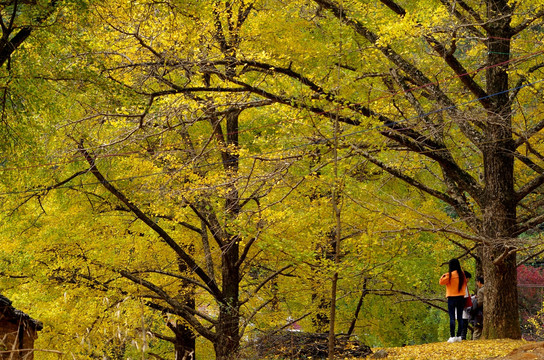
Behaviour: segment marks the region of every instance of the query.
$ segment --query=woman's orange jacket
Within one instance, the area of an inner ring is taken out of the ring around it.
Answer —
[[[451,280],[448,272],[443,275],[442,276],[439,281],[440,285],[446,285],[446,297],[459,296],[465,296],[466,290],[466,285],[467,287],[466,280],[460,290],[458,290],[459,282],[459,276],[456,270],[451,273]]]

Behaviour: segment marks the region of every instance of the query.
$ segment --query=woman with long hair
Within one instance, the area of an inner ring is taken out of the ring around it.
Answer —
[[[441,276],[439,283],[446,286],[446,295],[448,302],[448,310],[450,321],[450,337],[448,340],[449,343],[461,341],[462,337],[463,323],[462,315],[465,304],[465,297],[467,282],[458,259],[451,259],[449,262],[449,271]],[[456,318],[457,320],[458,328],[456,333]]]

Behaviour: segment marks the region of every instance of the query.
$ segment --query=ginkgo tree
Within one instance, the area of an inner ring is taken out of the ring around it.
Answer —
[[[335,180],[319,180],[317,174],[330,172],[330,145],[321,138],[332,135],[328,118],[306,119],[306,113],[269,99],[257,98],[241,87],[224,87],[229,78],[221,75],[224,70],[230,78],[246,68],[251,79],[252,70],[236,60],[250,54],[259,59],[267,55],[247,32],[253,26],[263,26],[268,15],[254,3],[114,3],[97,4],[82,16],[89,25],[83,32],[77,20],[63,25],[82,36],[73,41],[64,31],[42,33],[38,41],[48,40],[57,53],[36,70],[35,86],[36,100],[29,106],[42,122],[29,149],[18,152],[18,164],[34,171],[13,175],[12,183],[23,183],[31,189],[3,206],[10,210],[8,220],[23,209],[36,218],[25,225],[24,238],[43,239],[33,244],[35,268],[46,272],[36,279],[52,281],[71,287],[86,286],[89,292],[118,304],[125,295],[145,300],[146,307],[184,320],[164,323],[174,333],[174,339],[154,331],[156,336],[173,341],[180,357],[193,353],[196,333],[213,343],[218,358],[234,357],[243,333],[262,312],[267,318],[295,303],[302,309],[312,301],[312,294],[277,302],[278,297],[302,283],[315,294],[328,298],[329,274],[349,266],[359,281],[384,259],[371,259],[379,253],[369,249],[367,262],[357,259],[364,232],[368,243],[372,243],[368,230],[355,224],[363,218],[364,206],[352,206],[354,219],[343,219],[350,231],[342,241],[349,258],[339,268],[317,254],[331,252],[330,231],[338,225],[322,221],[316,210],[331,212],[330,184]],[[300,221],[300,213],[315,223],[311,228],[295,232],[292,222]],[[399,254],[404,245],[393,243],[391,247],[379,246],[387,259]],[[292,83],[279,77],[267,80],[277,88],[291,88]],[[296,264],[310,263],[317,280],[309,278],[305,267],[295,274]],[[36,164],[37,148],[54,164]],[[353,150],[347,148],[348,167],[358,167]],[[296,192],[306,201],[285,203]],[[276,317],[268,326],[284,326]],[[28,251],[31,246],[23,239],[19,244]],[[321,190],[307,183],[324,182]],[[56,94],[54,104],[48,104],[52,92]],[[50,178],[48,187],[40,187],[45,179]],[[275,279],[289,271],[289,278]],[[315,156],[318,147],[324,155]]]
[[[463,252],[480,259],[486,281],[486,337],[519,337],[515,272],[517,255],[538,251],[539,244],[527,244],[518,236],[544,221],[539,211],[542,171],[540,148],[541,65],[538,38],[543,10],[539,1],[328,1],[236,1],[104,2],[91,7],[84,21],[69,24],[77,39],[62,33],[63,47],[39,69],[43,101],[30,104],[40,124],[32,132],[40,145],[35,151],[55,160],[34,173],[12,175],[11,183],[23,183],[32,190],[3,205],[7,208],[41,214],[20,231],[28,239],[34,237],[48,239],[37,256],[47,269],[48,278],[144,299],[148,307],[184,320],[168,324],[177,336],[178,353],[191,352],[195,332],[212,342],[219,360],[234,357],[245,328],[276,301],[277,290],[296,289],[305,272],[291,273],[307,266],[326,277],[343,267],[315,257],[319,245],[329,252],[330,234],[338,224],[313,219],[314,228],[298,237],[289,222],[297,221],[296,215],[329,212],[331,194],[315,194],[316,183],[331,173],[332,123],[340,124],[335,137],[345,173],[353,176],[340,196],[346,203],[341,222],[357,234],[344,240],[345,265],[352,265],[355,273],[373,275],[370,269],[412,249],[398,238],[423,232],[440,233],[443,240],[460,245]],[[35,167],[30,148],[18,154],[20,164]],[[380,250],[366,252],[366,264],[354,255],[368,247]],[[393,261],[374,273],[390,275]],[[376,230],[358,226],[357,222],[372,222]],[[438,242],[433,249],[444,255],[446,247]],[[420,235],[426,246],[437,238]],[[366,188],[372,173],[377,187]],[[357,213],[371,211],[370,219]],[[301,199],[286,202],[295,193]],[[328,282],[319,278],[317,289]],[[328,177],[326,189],[336,181]]]
[[[216,80],[195,73],[191,63],[194,57],[219,59],[221,68],[231,75],[236,69],[230,64],[240,47],[237,32],[252,10],[252,4],[242,4],[234,11],[229,6],[213,3],[188,4],[143,2],[139,4],[113,2],[96,5],[87,19],[93,24],[80,40],[51,61],[50,73],[46,80],[58,94],[57,105],[75,103],[54,122],[41,111],[45,126],[57,126],[42,136],[42,149],[50,155],[56,150],[57,161],[67,163],[49,174],[51,185],[24,193],[23,200],[13,202],[12,213],[23,209],[40,213],[24,236],[48,239],[34,257],[47,269],[47,278],[63,283],[85,285],[94,291],[113,292],[142,299],[149,308],[184,320],[167,324],[174,333],[177,356],[192,356],[196,334],[212,342],[218,359],[235,358],[242,335],[257,312],[273,300],[256,296],[266,284],[293,266],[293,259],[286,258],[254,276],[259,261],[268,254],[261,244],[256,250],[254,245],[266,239],[267,230],[282,218],[282,212],[272,208],[297,188],[304,178],[291,175],[290,167],[302,156],[299,150],[281,151],[277,157],[270,143],[275,131],[265,132],[255,138],[240,127],[240,122],[252,127],[260,119],[273,123],[276,110],[273,106],[267,113],[256,113],[255,109],[271,105],[271,101],[217,91]],[[50,232],[62,211],[72,225]],[[21,161],[33,162],[32,158],[21,156]],[[210,48],[198,48],[204,41]],[[75,48],[81,53],[67,53]],[[75,22],[74,31],[81,31]],[[34,177],[34,184],[43,182]]]
[[[456,212],[451,222],[434,221],[432,216],[424,217],[433,224],[431,228],[421,227],[422,231],[445,231],[475,243],[487,285],[484,334],[488,337],[519,337],[516,278],[517,253],[531,252],[518,235],[539,225],[543,219],[539,211],[539,189],[544,179],[539,162],[540,107],[537,99],[541,96],[539,51],[535,49],[544,11],[541,3],[532,1],[456,1],[410,2],[381,1],[375,4],[347,1],[292,2],[280,8],[273,2],[260,4],[253,9],[261,15],[252,27],[237,28],[234,22],[228,25],[248,37],[256,30],[260,40],[250,43],[262,51],[242,52],[236,57],[190,62],[203,78],[222,81],[225,85],[212,89],[217,92],[249,93],[268,101],[292,107],[367,130],[369,134],[379,134],[389,140],[382,145],[367,141],[351,141],[351,147],[361,156],[385,171],[446,204]],[[354,84],[340,93],[331,79],[332,67],[341,65],[345,70],[345,81]],[[342,44],[345,56],[338,62],[338,44]],[[224,2],[234,10],[239,2]],[[290,83],[290,87],[277,88],[280,82]],[[334,111],[340,103],[343,109],[339,114]]]
[[[266,55],[257,59],[241,59],[238,64],[247,73],[261,74],[262,79],[272,74],[299,84],[300,93],[285,93],[242,76],[231,77],[221,74],[228,81],[266,99],[303,109],[323,117],[334,118],[334,107],[341,103],[340,121],[382,136],[389,141],[380,146],[367,141],[351,142],[351,146],[363,157],[385,171],[446,204],[455,210],[455,218],[448,223],[434,222],[432,215],[424,218],[433,225],[420,230],[450,232],[477,244],[486,284],[484,336],[494,338],[520,336],[517,300],[516,273],[517,255],[530,250],[518,236],[542,223],[543,218],[539,211],[540,188],[543,181],[539,140],[542,123],[538,99],[542,96],[540,75],[542,68],[538,41],[544,9],[539,1],[427,1],[423,2],[383,1],[375,2],[315,0],[293,4],[271,15],[283,30],[292,26],[289,38],[300,37],[286,46],[275,47],[260,38]],[[338,58],[331,56],[331,43],[343,43],[346,55],[341,64],[345,69],[345,81],[354,85],[339,95],[328,75]],[[305,15],[306,24],[300,29],[301,14]],[[284,50],[297,46],[299,54]],[[314,61],[315,67],[307,68]]]
[[[40,28],[50,26],[55,20],[65,3],[61,0],[31,1],[10,0],[4,1],[0,4],[0,27],[1,31],[0,44],[0,75],[2,79],[0,84],[1,90],[0,110],[2,115],[1,122],[0,133],[2,137],[2,142],[6,144],[11,143],[13,137],[16,137],[16,131],[17,123],[10,120],[10,115],[8,114],[21,105],[21,94],[17,92],[17,83],[21,80],[13,73],[12,69],[18,66],[12,59],[28,42],[29,37]]]

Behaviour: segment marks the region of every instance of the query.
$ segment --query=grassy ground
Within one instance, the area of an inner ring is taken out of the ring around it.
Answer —
[[[390,355],[385,359],[390,360],[394,359],[397,360],[482,360],[507,355],[513,350],[526,344],[526,341],[520,340],[500,339],[502,340],[489,340],[467,341],[456,343],[450,343],[444,342],[402,347],[394,348],[382,348]],[[375,353],[381,349],[372,349]],[[371,359],[372,357],[366,358]]]

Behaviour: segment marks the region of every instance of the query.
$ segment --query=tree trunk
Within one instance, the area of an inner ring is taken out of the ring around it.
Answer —
[[[174,345],[175,351],[175,360],[194,360],[196,357],[195,353],[196,349],[196,339],[195,335],[191,329],[186,323],[176,320],[175,322],[168,325],[175,335]],[[195,292],[194,286],[186,280],[181,280],[181,286],[182,290],[179,295],[179,300],[186,306],[194,310],[196,309]],[[186,263],[182,259],[178,259],[178,267],[181,274],[185,274],[190,270]],[[188,253],[193,254],[195,251],[193,245],[188,245],[186,249]]]
[[[488,243],[483,245],[482,258],[485,286],[484,311],[484,327],[483,334],[484,338],[521,338],[521,333],[519,324],[517,288],[516,254],[512,250],[512,243],[515,239],[510,236],[516,227],[516,208],[513,178],[513,151],[508,151],[508,147],[513,148],[511,142],[502,142],[502,147],[499,139],[511,139],[511,134],[504,134],[508,127],[497,127],[495,146],[491,145],[484,154],[486,179],[486,193],[483,197],[486,201],[483,207],[483,234]]]
[[[514,185],[514,157],[515,147],[513,138],[511,118],[512,114],[509,96],[509,88],[508,65],[502,66],[490,66],[486,71],[487,93],[494,96],[490,97],[491,106],[488,110],[487,119],[484,130],[484,144],[480,145],[483,157],[485,181],[485,189],[480,204],[482,211],[482,234],[487,243],[483,247],[482,258],[485,286],[483,338],[521,338],[519,322],[517,293],[516,254],[512,250],[513,234],[516,228],[517,203]],[[510,42],[511,34],[510,19],[512,12],[507,0],[487,0],[487,18],[491,25],[487,27],[488,35],[488,65],[506,64],[510,58]]]
[[[513,148],[512,141],[502,141],[498,139],[511,139],[511,134],[506,134],[508,128],[504,126],[497,126],[494,138],[493,144],[485,148],[484,155],[486,186],[482,207],[483,213],[482,234],[486,241],[482,250],[482,261],[485,285],[484,314],[484,324],[483,337],[488,338],[521,338],[518,313],[517,284],[516,257],[512,242],[516,240],[511,235],[516,227],[516,204],[513,177],[513,151],[508,150]]]
[[[178,321],[175,325],[169,326],[175,335],[175,341],[174,345],[175,353],[175,360],[194,360],[195,358],[196,340],[195,336],[191,330],[188,326]]]
[[[484,322],[483,337],[488,339],[507,338],[519,339],[521,335],[518,310],[517,283],[516,260],[515,254],[507,256],[499,266],[495,265],[491,260],[495,252],[495,257],[500,255],[497,251],[490,248],[486,248],[486,254],[484,257],[484,277],[485,283],[484,287],[485,291],[484,308]]]
[[[228,360],[237,359],[240,337],[239,330],[240,315],[239,310],[239,271],[237,263],[239,256],[238,238],[234,237],[230,242],[225,245],[222,256],[222,271],[224,303],[220,304],[219,317],[216,327],[217,340],[214,344],[214,348],[216,356],[216,360]]]

